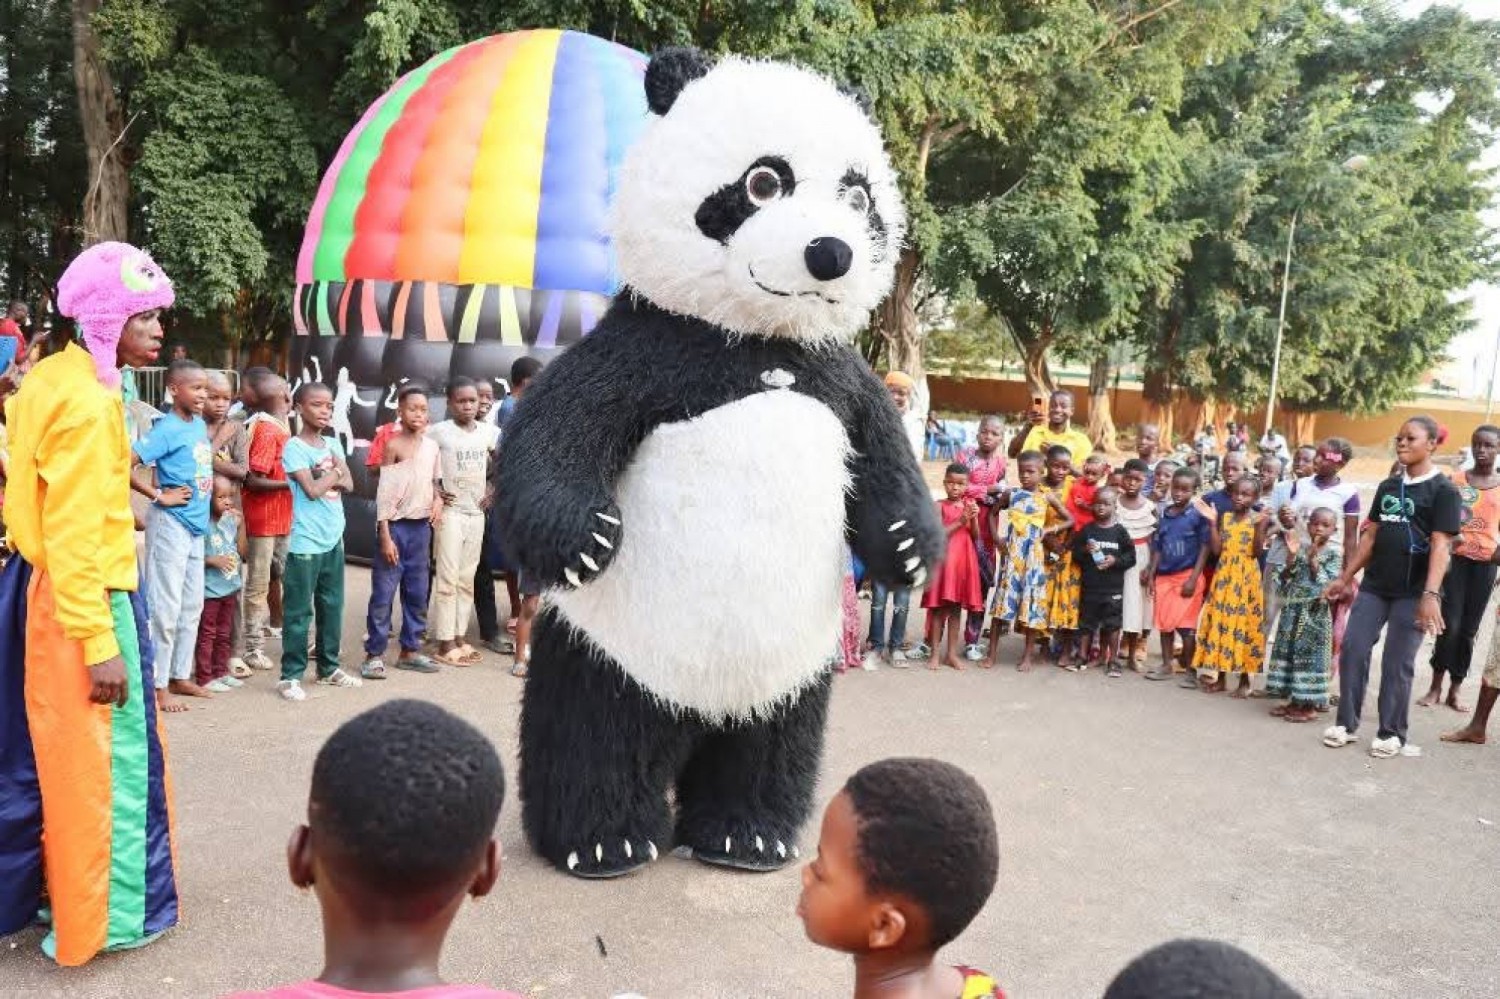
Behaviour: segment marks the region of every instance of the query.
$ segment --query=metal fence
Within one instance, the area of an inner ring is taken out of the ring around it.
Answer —
[[[166,389],[167,367],[134,368],[134,375],[139,399],[157,409],[164,411],[170,407]],[[206,369],[211,373],[221,374],[229,380],[233,395],[238,397],[240,377],[238,372],[230,369]]]

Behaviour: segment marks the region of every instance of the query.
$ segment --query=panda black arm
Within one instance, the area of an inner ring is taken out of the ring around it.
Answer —
[[[602,326],[552,362],[530,386],[505,427],[495,471],[497,523],[507,554],[542,586],[577,585],[604,570],[618,548],[623,528],[613,494],[615,481],[641,439],[640,408],[631,393],[640,350]]]
[[[848,429],[855,454],[850,460],[853,489],[847,503],[847,521],[850,544],[874,579],[891,586],[917,585],[941,558],[946,548],[945,537],[930,491],[914,458],[901,419],[883,386],[856,355],[849,351],[846,378],[853,387],[853,418]]]

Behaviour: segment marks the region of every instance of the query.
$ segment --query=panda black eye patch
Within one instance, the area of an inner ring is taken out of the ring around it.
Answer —
[[[857,187],[863,189],[869,198],[869,206],[866,212],[867,229],[876,248],[879,259],[883,259],[884,253],[880,248],[884,246],[887,235],[883,218],[879,212],[866,175],[856,168],[849,168],[840,179],[840,189],[845,190]]]
[[[734,181],[721,187],[702,202],[695,213],[695,221],[700,231],[709,238],[726,245],[741,225],[760,209],[751,199],[746,183],[751,174],[762,168],[772,170],[780,181],[782,196],[789,196],[795,189],[796,180],[789,163],[781,157],[772,155],[758,158]]]

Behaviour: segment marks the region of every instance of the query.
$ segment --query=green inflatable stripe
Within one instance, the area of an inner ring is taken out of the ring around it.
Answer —
[[[377,115],[366,126],[342,168],[324,214],[321,237],[314,257],[313,274],[325,278],[345,278],[344,258],[354,237],[355,215],[365,194],[369,175],[382,149],[387,134],[398,119],[411,96],[424,85],[431,74],[465,47],[459,46],[442,52],[411,73],[396,90],[392,91]]]

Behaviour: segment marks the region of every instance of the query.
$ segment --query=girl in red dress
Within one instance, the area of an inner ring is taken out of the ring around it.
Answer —
[[[947,467],[943,482],[946,498],[937,504],[948,539],[946,555],[926,589],[922,603],[931,618],[932,649],[928,669],[937,670],[940,661],[939,652],[946,647],[942,662],[958,671],[964,669],[958,653],[962,636],[961,617],[963,611],[983,611],[983,603],[976,543],[980,535],[980,514],[978,504],[965,496],[969,486],[969,472],[963,464],[954,462]]]

